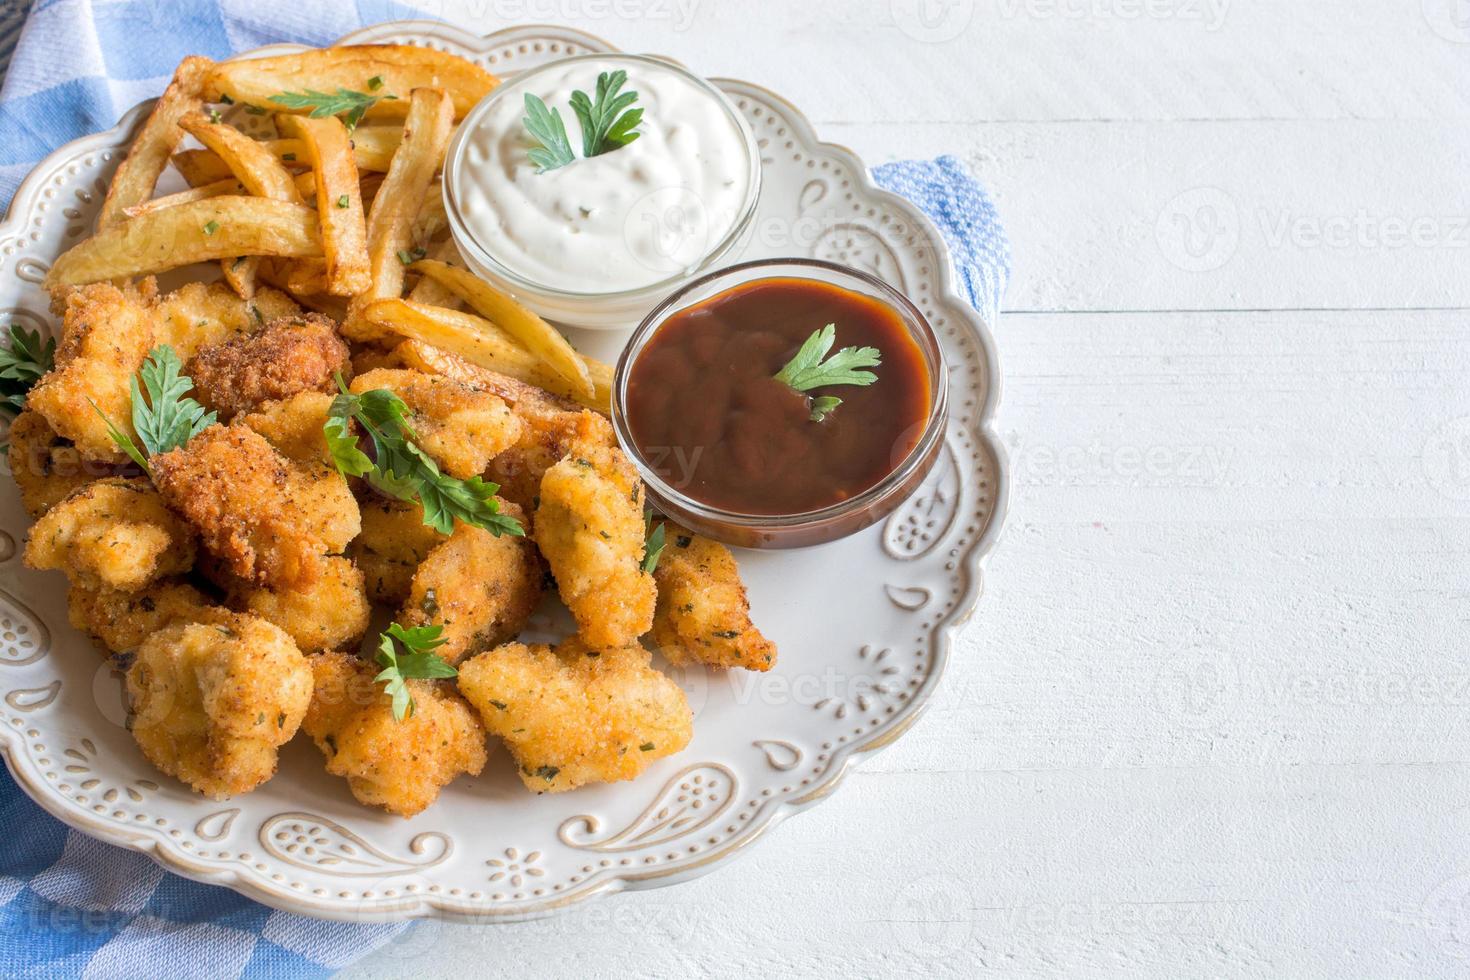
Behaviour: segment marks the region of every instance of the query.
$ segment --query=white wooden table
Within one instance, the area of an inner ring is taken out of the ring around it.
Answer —
[[[751,78],[795,99],[826,138],[852,146],[869,161],[956,153],[994,190],[1016,247],[1016,271],[998,333],[1007,388],[1000,420],[1015,470],[1011,511],[982,599],[935,705],[910,734],[849,779],[833,799],[782,826],[738,863],[687,885],[615,898],[550,920],[500,928],[426,924],[347,975],[605,976],[887,975],[1432,976],[1470,972],[1470,219],[1470,3],[1442,0],[864,0],[789,3],[724,0],[486,0],[445,4],[444,14],[487,31],[521,19],[564,19],[627,48],[671,53],[705,74]]]

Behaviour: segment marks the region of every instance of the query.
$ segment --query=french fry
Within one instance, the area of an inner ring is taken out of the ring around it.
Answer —
[[[326,315],[339,322],[346,317],[346,303],[343,298],[299,288],[304,284],[297,278],[300,264],[314,261],[309,259],[262,258],[259,264],[259,278],[273,287],[286,291],[301,305],[316,312]],[[324,264],[321,268],[324,282]]]
[[[382,299],[369,304],[362,312],[363,317],[387,333],[394,333],[458,355],[473,363],[524,382],[539,386],[603,413],[609,412],[612,374],[610,366],[588,360],[587,367],[593,381],[592,393],[570,383],[492,322],[468,313],[421,305],[400,299]]]
[[[190,264],[248,255],[319,257],[322,253],[316,212],[306,206],[266,198],[226,195],[152,211],[102,230],[59,256],[48,273],[45,285],[50,288],[160,272]]]
[[[127,156],[114,175],[98,219],[98,228],[105,228],[126,220],[125,209],[145,203],[152,195],[155,187],[183,133],[178,124],[181,119],[198,111],[202,104],[200,93],[214,64],[209,58],[189,57],[183,60],[128,152]]]
[[[594,394],[594,386],[585,363],[562,334],[540,317],[507,294],[485,282],[466,269],[453,267],[443,262],[425,259],[414,263],[410,269],[438,282],[455,293],[479,314],[501,328],[576,390],[589,397]]]
[[[125,217],[132,218],[153,211],[222,195],[242,195],[246,193],[245,186],[231,175],[218,181],[150,200],[124,209]]]
[[[367,221],[368,250],[372,284],[349,304],[349,316],[341,329],[352,340],[371,340],[379,333],[358,313],[373,300],[399,297],[403,290],[405,271],[413,244],[411,230],[434,176],[443,160],[453,123],[453,105],[444,91],[436,89],[417,89],[413,92],[400,148],[371,208]]]
[[[435,180],[430,186],[418,214],[415,217],[410,234],[413,241],[424,245],[439,240],[449,228],[447,212],[444,200],[441,180]]]
[[[388,170],[402,137],[402,127],[397,125],[359,126],[351,135],[353,158],[359,170],[382,173]],[[196,186],[229,176],[231,170],[218,155],[207,149],[189,149],[176,152],[172,158],[174,165],[191,185]],[[259,145],[268,150],[287,167],[297,168],[308,166],[308,159],[300,140],[291,137],[259,141]],[[288,118],[284,113],[279,119]]]
[[[265,58],[235,60],[218,64],[209,77],[204,96],[212,102],[227,96],[236,102],[280,112],[289,110],[270,99],[287,92],[317,91],[333,94],[339,88],[378,97],[367,113],[367,118],[402,118],[409,113],[410,92],[419,88],[439,88],[449,93],[456,118],[461,118],[498,83],[496,77],[473,63],[451,54],[419,46],[364,45],[335,47]]]
[[[297,138],[313,171],[315,194],[325,256],[326,293],[343,296],[353,296],[368,289],[372,283],[367,244],[367,232],[360,187],[360,179],[346,127],[335,117],[317,118],[280,116],[281,124]]]
[[[259,257],[255,256],[237,256],[232,259],[221,259],[220,264],[223,278],[230,287],[241,299],[252,300],[256,291]]]
[[[292,175],[268,149],[233,127],[196,116],[181,120],[180,126],[218,156],[238,180],[254,195],[299,204],[305,204]]]
[[[463,302],[459,296],[442,284],[429,276],[420,276],[419,280],[408,294],[407,299],[418,304],[461,310]],[[454,267],[462,267],[463,263],[453,239],[449,239],[430,247],[428,258],[439,261]]]

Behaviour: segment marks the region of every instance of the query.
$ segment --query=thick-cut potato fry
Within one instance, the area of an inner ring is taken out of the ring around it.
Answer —
[[[300,204],[304,201],[296,186],[292,175],[273,154],[259,143],[233,127],[197,116],[181,119],[180,126],[221,158],[232,173],[253,195]]]
[[[434,176],[443,161],[453,124],[453,105],[441,89],[417,89],[412,93],[410,110],[404,126],[404,138],[386,179],[375,197],[367,225],[372,284],[349,304],[349,316],[343,327],[344,334],[354,340],[372,340],[381,332],[364,321],[359,312],[373,300],[399,297],[403,290],[406,263],[402,257],[413,244],[411,230]]]
[[[459,296],[439,282],[428,276],[422,276],[406,297],[411,301],[420,304],[458,310],[462,308],[462,301]],[[449,239],[432,246],[429,250],[429,258],[457,268],[463,266],[463,261],[453,240]]]
[[[496,77],[473,63],[452,54],[418,46],[364,45],[334,47],[266,58],[237,60],[219,64],[210,76],[204,95],[213,102],[228,96],[235,101],[278,111],[288,111],[270,98],[283,93],[313,90],[332,93],[339,87],[380,97],[367,113],[368,118],[400,118],[409,112],[409,93],[418,88],[441,88],[450,95],[455,116],[460,119],[498,83]]]
[[[98,219],[98,228],[106,228],[125,219],[125,209],[141,204],[151,198],[158,180],[184,133],[178,124],[181,119],[200,110],[201,104],[200,93],[214,64],[209,58],[188,57],[181,62],[168,86],[114,176]]]
[[[413,222],[411,233],[412,240],[427,247],[429,243],[439,241],[449,230],[448,218],[443,193],[441,180],[435,180],[430,186],[423,203]]]
[[[472,314],[395,299],[374,301],[363,310],[363,317],[382,331],[401,335],[459,355],[476,364],[567,397],[605,414],[610,411],[611,367],[584,358],[593,383],[592,393],[571,384],[493,323]]]
[[[372,281],[369,266],[366,223],[360,192],[360,179],[347,129],[335,116],[317,119],[282,115],[280,120],[286,131],[296,135],[313,170],[314,188],[325,256],[326,293],[351,297],[368,289]]]
[[[242,183],[231,175],[214,182],[192,187],[190,189],[150,200],[124,209],[124,213],[127,218],[133,218],[145,213],[222,195],[243,195],[248,192]]]
[[[432,260],[420,260],[409,268],[437,281],[458,295],[482,316],[498,325],[571,385],[590,398],[596,393],[585,363],[561,333],[548,323],[509,295],[485,282],[466,269],[453,267],[443,262]]]
[[[246,255],[317,257],[322,255],[316,212],[306,206],[263,198],[236,196],[221,196],[151,212],[105,229],[59,256],[45,279],[48,289],[158,272],[194,263]]]
[[[251,300],[255,297],[257,282],[259,257],[249,256],[237,256],[232,259],[222,259],[220,263],[223,279],[233,292],[242,299]]]
[[[360,171],[384,173],[390,168],[392,159],[401,141],[402,127],[395,125],[362,126],[353,131],[351,141],[354,162]],[[191,185],[196,186],[229,176],[231,170],[218,155],[207,149],[187,149],[174,154],[172,159],[175,166]],[[308,159],[300,140],[294,137],[259,141],[261,145],[288,167],[301,168],[308,165]]]

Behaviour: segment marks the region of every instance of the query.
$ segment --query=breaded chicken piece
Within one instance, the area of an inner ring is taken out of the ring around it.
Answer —
[[[74,584],[89,587],[136,591],[163,577],[188,571],[194,561],[197,540],[191,528],[166,508],[160,496],[146,479],[110,478],[85,485],[53,507],[32,526],[24,554],[25,565],[39,570],[62,570]]]
[[[349,546],[349,554],[363,571],[368,593],[374,601],[400,606],[408,598],[415,574],[431,551],[449,537],[424,523],[422,506],[416,501],[403,501],[387,497],[368,489],[359,498],[363,531]]]
[[[601,448],[616,449],[617,443],[611,424],[599,414],[586,410],[541,412],[545,404],[532,403],[535,407],[530,415],[518,415],[523,421],[522,438],[512,447],[494,459],[487,472],[487,478],[500,485],[500,495],[533,511],[532,521],[542,480],[549,469],[569,454]]]
[[[349,387],[354,394],[376,389],[392,390],[407,404],[412,413],[408,420],[417,436],[417,443],[451,476],[464,480],[483,473],[490,461],[520,438],[521,424],[504,402],[495,396],[450,379],[408,370],[375,369],[358,376]]]
[[[195,383],[194,397],[207,407],[216,410],[221,421],[228,421],[240,413],[251,411],[264,402],[285,399],[302,392],[336,392],[335,373],[351,374],[348,345],[338,336],[334,322],[317,314],[306,313],[274,319],[258,332],[233,338],[203,348],[186,363],[184,371]]]
[[[314,652],[326,649],[354,649],[367,629],[372,612],[364,584],[363,574],[349,558],[330,555],[323,559],[321,576],[308,585],[277,589],[243,586],[233,589],[229,597],[231,607],[258,616],[285,630],[303,652]]]
[[[68,593],[68,613],[71,626],[90,635],[111,654],[130,654],[151,635],[169,625],[192,622],[213,623],[232,615],[227,609],[213,603],[195,587],[181,580],[173,579],[159,582],[135,592],[123,592],[111,589],[95,589],[73,586]]]
[[[359,801],[405,817],[414,815],[433,803],[441,789],[461,774],[479,775],[487,758],[485,734],[474,712],[446,682],[408,680],[415,704],[413,712],[400,721],[393,717],[391,699],[373,679],[379,668],[365,660],[339,651],[313,655],[315,690],[303,727],[325,755],[327,772],[347,778],[350,791]]]
[[[287,294],[268,287],[258,287],[252,300],[241,299],[224,281],[208,284],[193,282],[159,298],[157,306],[156,343],[171,345],[182,361],[186,362],[201,349],[259,329],[266,323],[277,318],[301,313],[301,309]]]
[[[252,584],[283,588],[308,585],[320,575],[323,555],[341,552],[360,526],[355,500],[342,482],[340,488],[284,458],[259,433],[239,424],[210,426],[179,449],[152,457],[153,481],[167,504],[197,528],[204,548],[221,561],[229,573]]]
[[[259,618],[233,614],[214,623],[173,624],[151,635],[139,648],[127,675],[127,688],[133,712],[131,730],[143,753],[154,765],[214,800],[248,792],[275,774],[278,747],[293,738],[310,704],[314,680],[309,662],[284,632]]]
[[[457,522],[451,537],[431,550],[412,577],[411,588],[398,620],[405,627],[442,624],[445,644],[434,652],[450,663],[515,638],[522,630],[541,599],[545,578],[544,568],[533,544],[526,537],[496,536],[489,531]],[[503,505],[502,512],[519,519],[519,510],[512,505]]]
[[[31,410],[24,410],[10,425],[8,459],[11,473],[20,491],[23,505],[34,519],[79,488],[100,478],[117,475],[125,471],[126,467],[84,458],[70,442],[59,437],[42,416]]]
[[[352,357],[353,374],[362,374],[375,369],[402,369],[406,365],[394,350],[381,348],[366,344],[354,345]]]
[[[750,621],[748,599],[735,559],[727,547],[669,522],[665,526],[665,544],[654,573],[659,591],[651,637],[656,648],[674,665],[700,663],[720,667],[739,667],[759,671],[769,670],[776,660],[776,647]]]
[[[526,786],[536,792],[561,792],[589,783],[633,779],[655,760],[681,751],[692,738],[692,714],[683,691],[670,679],[650,665],[651,654],[637,645],[593,650],[574,637],[557,646],[509,644],[474,657],[459,667],[458,688],[478,711],[487,730],[504,738]]]
[[[630,645],[651,628],[656,598],[654,578],[640,568],[645,548],[642,484],[632,464],[619,449],[580,446],[546,472],[541,484],[539,506],[534,518],[534,537],[557,582],[560,595],[578,624],[580,635],[594,648]]]
[[[113,441],[99,409],[125,434],[137,438],[131,423],[131,381],[155,343],[152,279],[140,289],[121,289],[109,283],[96,283],[71,290],[65,297],[62,332],[55,358],[55,367],[37,382],[27,396],[27,406],[43,416],[57,435],[70,440],[86,458],[121,464],[128,459]]]
[[[306,391],[282,400],[267,402],[237,420],[265,437],[281,454],[298,463],[315,463],[335,470],[323,431],[334,396],[323,392]]]

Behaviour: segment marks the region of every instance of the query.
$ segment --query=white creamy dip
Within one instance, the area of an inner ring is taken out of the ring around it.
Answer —
[[[636,58],[609,56],[557,64],[504,84],[484,111],[468,119],[449,189],[462,224],[477,244],[506,270],[541,287],[575,293],[613,293],[649,286],[696,267],[730,232],[742,216],[753,181],[748,132],[720,96],[672,66]],[[584,159],[580,124],[570,107],[571,94],[580,89],[594,98],[599,73],[620,70],[629,74],[622,91],[636,91],[643,115],[633,143]],[[523,125],[527,91],[560,113],[576,160],[564,166],[538,174],[527,152],[536,145]]]

